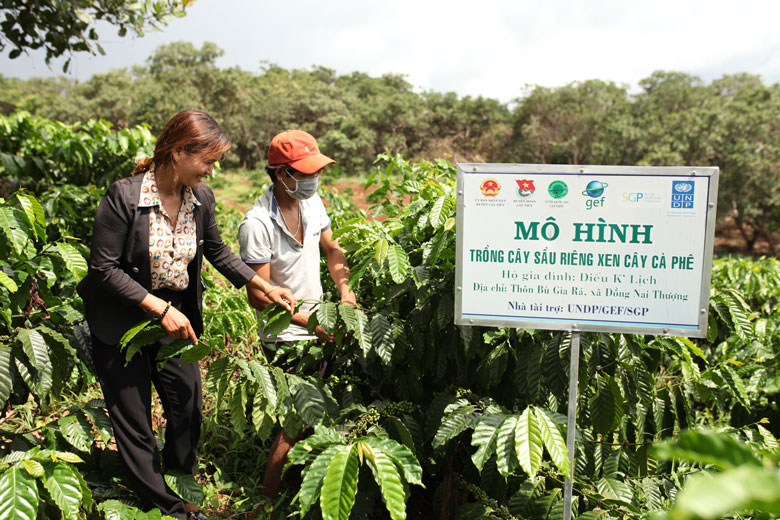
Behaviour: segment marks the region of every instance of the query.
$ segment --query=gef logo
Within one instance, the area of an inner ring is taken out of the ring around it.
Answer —
[[[588,183],[585,189],[581,194],[586,197],[585,204],[587,210],[590,210],[596,207],[603,207],[605,199],[603,195],[606,187],[607,188],[608,184],[598,180],[593,180]]]
[[[672,192],[671,207],[675,209],[692,209],[694,206],[694,191],[695,185],[693,181],[673,181],[672,188]]]

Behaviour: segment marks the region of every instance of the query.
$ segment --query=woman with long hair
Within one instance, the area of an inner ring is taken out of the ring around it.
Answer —
[[[247,266],[222,242],[215,219],[215,200],[212,190],[201,182],[212,173],[213,165],[232,145],[214,119],[202,110],[186,110],[171,118],[158,136],[153,157],[138,162],[132,176],[112,183],[99,206],[94,223],[88,274],[79,286],[92,336],[93,356],[115,436],[117,448],[132,480],[131,484],[146,509],[159,508],[163,514],[184,520],[206,518],[195,505],[187,504],[165,485],[162,468],[194,474],[201,422],[201,378],[198,363],[184,363],[173,357],[159,371],[155,358],[164,341],[142,348],[128,363],[118,345],[120,338],[135,324],[150,317],[157,319],[171,338],[189,340],[196,344],[203,330],[201,265],[203,256],[237,288],[246,285],[292,311],[296,299],[288,289],[272,285]],[[161,454],[158,450],[151,420],[151,384],[160,396],[166,417],[165,442]]]

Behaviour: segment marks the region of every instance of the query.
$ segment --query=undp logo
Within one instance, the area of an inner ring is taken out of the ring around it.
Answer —
[[[672,186],[672,192],[671,207],[675,209],[692,209],[694,206],[694,193],[695,183],[692,181],[673,181]]]

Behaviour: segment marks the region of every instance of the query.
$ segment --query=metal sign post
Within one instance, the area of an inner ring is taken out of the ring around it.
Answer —
[[[564,503],[563,520],[570,520],[572,512],[572,502],[573,482],[575,463],[575,450],[576,416],[577,407],[580,341],[580,331],[573,331],[571,336],[570,355],[570,370],[569,393],[567,425],[567,450],[569,455],[570,469],[569,476],[565,483],[564,494]]]

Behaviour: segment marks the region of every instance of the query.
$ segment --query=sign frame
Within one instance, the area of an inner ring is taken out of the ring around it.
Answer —
[[[569,165],[493,163],[457,163],[456,246],[455,325],[523,328],[534,329],[643,334],[672,336],[705,337],[707,327],[716,215],[719,174],[719,167],[667,166],[657,167],[645,166]],[[464,214],[466,210],[464,187],[466,176],[471,174],[486,175],[552,175],[584,177],[636,176],[708,178],[707,189],[704,245],[700,281],[698,322],[696,328],[650,325],[635,323],[628,324],[590,323],[572,319],[537,319],[521,317],[510,318],[486,315],[478,316],[463,314],[464,242]]]

